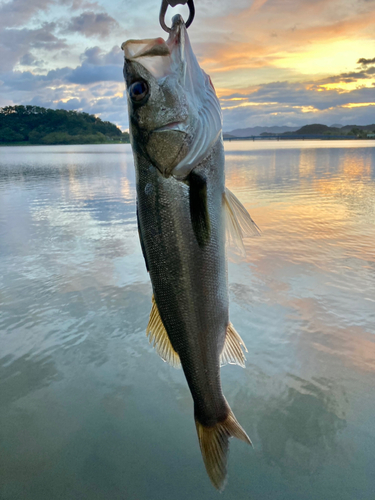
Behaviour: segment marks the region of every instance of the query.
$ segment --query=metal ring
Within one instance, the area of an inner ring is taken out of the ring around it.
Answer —
[[[172,29],[168,27],[165,23],[165,15],[169,5],[173,6],[173,7],[179,4],[183,5],[187,3],[189,10],[189,17],[186,23],[186,29],[192,24],[195,14],[195,8],[193,0],[182,0],[178,1],[172,0],[162,0],[162,2],[159,17],[159,21],[162,28],[165,32],[171,33]]]

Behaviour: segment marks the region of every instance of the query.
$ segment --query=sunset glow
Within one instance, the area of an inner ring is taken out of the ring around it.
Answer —
[[[359,125],[374,123],[373,113],[375,101],[375,4],[365,0],[319,0],[313,3],[302,0],[263,0],[227,2],[223,0],[212,2],[196,0],[196,17],[189,33],[194,50],[203,69],[210,74],[223,108],[224,130],[259,125],[278,125],[301,126],[309,123],[340,124],[355,123]],[[141,6],[132,0],[88,3],[82,0],[68,0],[62,3],[57,0],[42,0],[30,3],[25,0],[0,1],[0,46],[1,64],[0,85],[1,89],[0,106],[16,104],[32,104],[46,107],[81,110],[114,122],[127,129],[128,123],[122,71],[123,55],[120,46],[125,39],[164,36],[158,22],[159,0],[145,0]],[[167,10],[167,25],[175,13],[180,12],[185,18],[188,10],[184,7]]]

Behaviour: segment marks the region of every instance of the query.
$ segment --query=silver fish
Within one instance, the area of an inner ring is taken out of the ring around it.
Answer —
[[[234,240],[242,247],[242,237],[257,233],[257,228],[244,207],[225,186],[221,108],[211,81],[200,67],[192,50],[182,17],[178,15],[172,19],[172,30],[166,43],[162,38],[141,40],[129,40],[122,45],[125,57],[124,73],[127,89],[131,141],[136,168],[138,228],[143,253],[153,288],[152,306],[147,334],[161,357],[174,366],[182,365],[194,402],[194,415],[201,451],[208,475],[216,488],[222,490],[225,484],[228,440],[231,435],[251,444],[250,439],[237,421],[222,392],[220,376],[220,365],[228,363],[244,365],[244,343],[230,322],[225,239]]]

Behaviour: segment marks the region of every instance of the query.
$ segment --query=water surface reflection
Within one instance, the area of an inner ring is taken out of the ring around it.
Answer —
[[[134,166],[129,145],[56,147],[0,148],[0,416],[0,498],[5,499],[167,499],[216,498],[203,468],[195,432],[191,398],[182,373],[161,362],[144,337],[150,308],[151,287],[141,254],[136,227]],[[319,498],[373,500],[375,438],[373,385],[375,365],[375,152],[370,142],[307,142],[300,143],[226,143],[227,186],[240,198],[262,230],[262,237],[247,240],[247,259],[229,262],[231,319],[248,346],[247,369],[227,365],[222,371],[224,391],[235,413],[254,441],[254,451],[233,440],[229,466],[229,482],[222,498],[233,499],[315,500]]]

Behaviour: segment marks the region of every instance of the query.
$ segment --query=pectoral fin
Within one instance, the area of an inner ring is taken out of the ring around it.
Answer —
[[[152,343],[160,357],[166,362],[167,362],[176,368],[180,368],[180,360],[179,356],[172,346],[167,333],[160,316],[155,300],[153,295],[152,300],[152,307],[146,333],[149,338],[149,342]]]
[[[224,199],[226,226],[226,237],[228,245],[236,247],[242,255],[245,255],[245,250],[243,240],[245,238],[260,234],[260,230],[245,208],[233,193],[227,188],[225,188]]]
[[[248,352],[246,347],[242,339],[235,329],[231,323],[228,324],[225,341],[224,345],[223,350],[220,356],[220,365],[222,366],[228,364],[236,364],[244,368],[246,359],[243,351]]]
[[[199,246],[202,247],[206,246],[210,238],[210,221],[207,202],[207,186],[206,179],[201,175],[197,174],[193,171],[189,176],[188,180],[189,182],[190,215],[190,216],[193,229]]]

